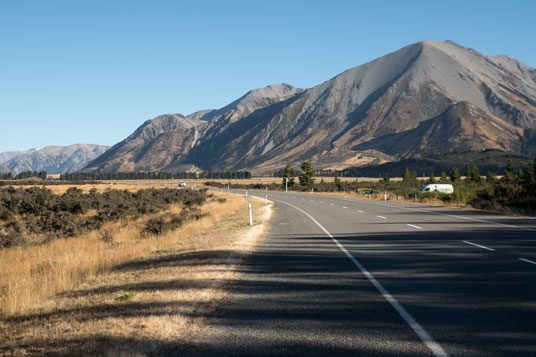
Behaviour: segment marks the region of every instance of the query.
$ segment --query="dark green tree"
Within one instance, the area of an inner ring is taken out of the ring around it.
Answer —
[[[384,183],[388,183],[390,181],[390,177],[388,173],[385,173],[383,177],[383,181]]]
[[[456,167],[455,167],[451,170],[450,175],[450,180],[453,182],[459,181],[461,178],[460,172],[458,168]]]
[[[404,172],[403,175],[403,181],[408,182],[412,181],[416,181],[417,177],[417,175],[416,171],[411,171],[406,167]]]
[[[282,182],[283,188],[285,188],[286,182],[287,178],[288,180],[288,187],[290,187],[294,186],[295,182],[294,175],[295,177],[295,172],[290,163],[289,161],[283,170],[283,178]]]
[[[486,181],[490,183],[495,183],[497,180],[496,174],[494,172],[490,171],[488,171],[486,175]]]
[[[478,167],[475,165],[474,165],[469,169],[469,173],[468,178],[469,180],[477,183],[481,181],[481,176],[479,172]]]
[[[299,177],[300,185],[308,187],[312,187],[314,183],[315,179],[314,178],[314,169],[311,163],[307,161],[303,161],[300,167],[302,172],[300,176]]]
[[[507,182],[512,182],[516,180],[515,168],[512,158],[508,159],[507,164],[505,170],[504,180],[509,181]]]
[[[429,179],[429,183],[435,183],[436,181],[436,179],[434,174],[433,171],[430,175]]]
[[[449,181],[449,179],[446,174],[445,172],[442,172],[440,179],[441,182],[445,182]]]

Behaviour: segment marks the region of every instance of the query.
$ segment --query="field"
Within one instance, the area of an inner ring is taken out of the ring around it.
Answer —
[[[255,245],[262,236],[270,209],[261,202],[253,202],[257,213],[254,226],[248,226],[247,199],[231,194],[209,193],[204,201],[195,205],[196,215],[177,226],[156,233],[147,231],[148,224],[165,225],[172,221],[165,218],[180,216],[187,207],[185,202],[173,203],[156,212],[107,221],[99,228],[73,236],[56,235],[51,239],[31,238],[24,244],[0,249],[0,342],[0,354],[15,354],[70,353],[78,349],[80,353],[91,350],[95,353],[137,353],[138,349],[127,342],[133,336],[151,336],[165,343],[185,335],[202,325],[203,317],[193,318],[190,310],[209,311],[224,293],[221,287],[225,280],[236,276],[234,267]],[[97,191],[105,194],[110,188],[138,192],[146,186],[122,184],[75,186],[86,194]],[[73,191],[71,186],[49,186],[55,194],[65,195]],[[95,215],[90,209],[83,217]],[[117,338],[124,340],[124,344],[117,344]]]

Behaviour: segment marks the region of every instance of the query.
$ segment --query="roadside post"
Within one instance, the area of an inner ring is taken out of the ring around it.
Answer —
[[[267,205],[268,204],[267,195],[265,197],[265,205]]]
[[[246,198],[248,195],[248,191],[246,189],[245,194]]]
[[[249,224],[250,226],[253,225],[252,214],[252,207],[251,203],[248,204],[249,216]]]

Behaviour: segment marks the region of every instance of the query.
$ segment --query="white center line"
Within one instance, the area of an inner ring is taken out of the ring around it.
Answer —
[[[283,201],[279,201],[296,209],[304,214],[312,220],[323,231],[352,262],[376,288],[385,299],[400,315],[431,351],[435,356],[442,357],[448,357],[448,354],[444,350],[413,317],[383,286],[335,237],[314,218],[309,214],[303,210],[289,203]]]
[[[523,258],[519,258],[519,260],[525,262],[536,265],[536,261],[534,261],[527,259]]]
[[[319,202],[322,204],[325,202],[321,201]]]
[[[314,202],[314,200],[309,200],[310,202]]]
[[[358,210],[359,213],[365,213],[361,210]]]
[[[481,245],[467,241],[461,241],[464,243],[478,247],[489,251],[495,251],[495,249],[489,248],[482,245]]]
[[[407,223],[408,226],[419,229],[422,229],[422,227],[416,225],[408,224]]]
[[[386,219],[386,217],[378,215],[377,216],[377,217],[382,219]]]
[[[342,208],[347,209],[349,207],[343,206],[342,207]]]
[[[334,206],[336,204],[331,203],[330,205]]]

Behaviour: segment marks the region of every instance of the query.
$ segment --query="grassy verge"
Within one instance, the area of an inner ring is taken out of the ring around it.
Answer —
[[[227,280],[237,278],[239,274],[235,268],[262,237],[265,225],[259,223],[268,221],[270,209],[261,202],[253,202],[258,219],[252,227],[248,226],[247,201],[243,197],[225,194],[226,203],[216,199],[202,206],[201,210],[211,214],[173,231],[149,240],[138,238],[139,228],[135,225],[108,227],[113,232],[114,242],[105,242],[99,236],[88,237],[76,247],[63,245],[75,242],[58,240],[43,253],[36,251],[30,259],[60,251],[61,264],[52,263],[59,258],[48,258],[40,264],[33,264],[20,275],[14,266],[9,274],[18,274],[18,279],[40,279],[31,277],[37,266],[50,268],[69,265],[63,274],[52,298],[31,304],[21,311],[3,319],[0,324],[0,355],[47,354],[148,355],[182,344],[204,324],[205,317],[225,294],[222,286]],[[69,283],[71,277],[77,276],[82,266],[85,271],[81,280]],[[32,289],[22,295],[32,299]]]

